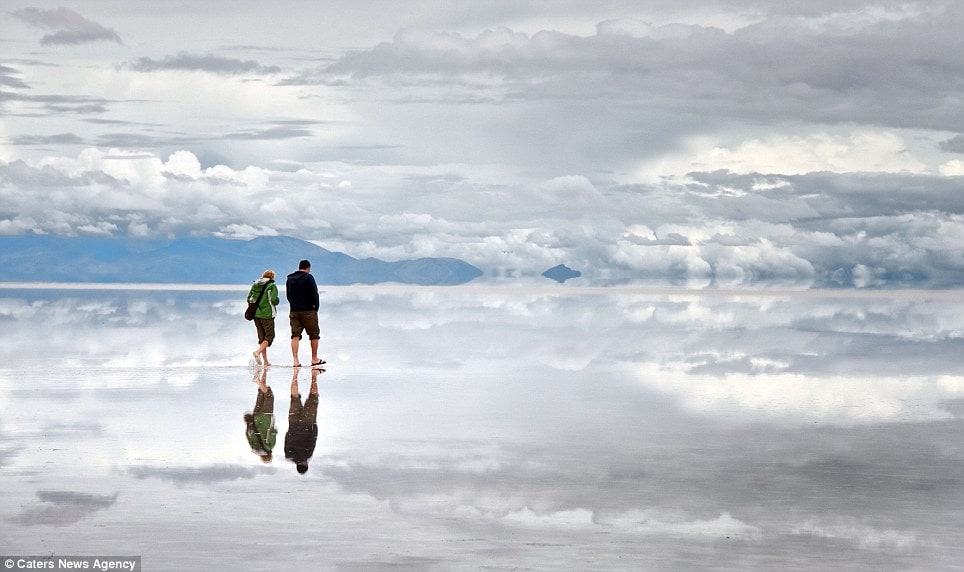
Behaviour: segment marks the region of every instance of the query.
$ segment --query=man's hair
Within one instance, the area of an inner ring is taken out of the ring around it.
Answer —
[[[304,270],[310,268],[311,264],[307,259],[304,259],[299,262],[299,270]]]

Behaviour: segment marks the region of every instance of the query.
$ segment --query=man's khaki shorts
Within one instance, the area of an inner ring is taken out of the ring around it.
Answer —
[[[290,312],[289,318],[291,329],[291,339],[302,339],[302,331],[307,332],[309,340],[315,340],[320,339],[320,331],[317,311],[312,310],[310,311],[300,311]]]

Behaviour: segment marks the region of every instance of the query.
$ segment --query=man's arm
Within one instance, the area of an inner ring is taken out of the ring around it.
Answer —
[[[314,277],[309,274],[308,277],[310,280],[311,288],[311,292],[310,294],[315,310],[320,310],[320,299],[318,287]]]

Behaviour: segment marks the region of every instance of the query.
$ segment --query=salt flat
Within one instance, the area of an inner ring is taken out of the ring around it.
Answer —
[[[0,289],[0,475],[1,554],[140,554],[145,570],[276,569],[300,565],[314,569],[781,569],[802,570],[961,569],[964,559],[959,540],[964,532],[964,304],[959,293],[908,292],[886,295],[640,291],[587,292],[571,289],[337,288],[322,294],[322,350],[329,368],[313,375],[318,394],[317,437],[307,473],[299,474],[283,454],[292,390],[304,400],[311,392],[313,374],[293,367],[285,338],[268,351],[276,366],[265,369],[249,365],[255,327],[242,319],[243,292],[221,288],[47,288],[22,286]],[[277,440],[269,464],[252,452],[243,415],[255,408],[260,383],[272,389]]]

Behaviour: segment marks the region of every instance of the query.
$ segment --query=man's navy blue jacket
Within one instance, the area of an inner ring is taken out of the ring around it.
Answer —
[[[318,310],[320,305],[319,293],[317,285],[313,277],[310,273],[300,270],[288,275],[286,281],[286,297],[292,312],[301,311]]]

